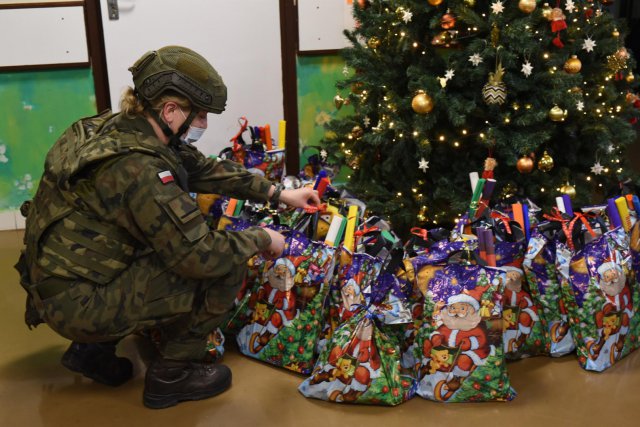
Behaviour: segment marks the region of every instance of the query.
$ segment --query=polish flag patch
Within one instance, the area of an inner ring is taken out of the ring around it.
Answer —
[[[163,184],[167,184],[171,182],[174,182],[174,178],[171,172],[172,171],[167,170],[165,171],[159,172],[158,175],[159,178]]]

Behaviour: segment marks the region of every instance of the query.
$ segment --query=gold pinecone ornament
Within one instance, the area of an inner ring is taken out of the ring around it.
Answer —
[[[507,89],[506,85],[502,80],[504,73],[504,69],[499,62],[494,73],[489,73],[489,82],[483,86],[482,92],[483,98],[486,104],[491,105],[501,105],[505,103],[507,96]]]
[[[538,169],[542,171],[543,172],[548,172],[552,169],[554,165],[554,161],[552,157],[550,156],[546,150],[545,150],[543,155],[538,162]]]

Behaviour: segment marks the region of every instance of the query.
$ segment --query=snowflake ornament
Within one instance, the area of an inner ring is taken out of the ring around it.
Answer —
[[[596,161],[596,163],[590,168],[591,172],[596,175],[601,175],[604,170],[604,167],[598,162],[600,161]]]
[[[347,76],[349,73],[349,69],[347,65],[345,65],[342,70],[342,74],[345,76]]]
[[[579,111],[583,111],[584,109],[584,102],[582,101],[577,101],[576,104],[576,109]]]
[[[565,9],[568,13],[572,13],[575,8],[575,5],[573,1],[574,0],[567,0],[566,2]]]
[[[413,15],[411,11],[409,10],[403,10],[402,13],[402,18],[405,23],[409,23],[412,19]]]
[[[422,157],[419,162],[418,168],[422,170],[424,174],[425,173],[429,167],[429,161],[427,161]]]
[[[532,74],[533,67],[531,63],[527,60],[523,63],[521,71],[527,78]]]
[[[325,162],[326,161],[328,156],[328,152],[324,149],[323,148],[320,152],[320,156],[323,162]]]
[[[589,37],[583,41],[582,49],[588,51],[586,52],[591,52],[593,51],[595,46],[596,46],[596,41],[592,40],[591,37]]]
[[[615,151],[615,146],[612,144],[610,144],[607,148],[608,153],[611,153]]]
[[[495,14],[499,14],[503,12],[504,10],[504,8],[503,1],[495,1],[491,6],[492,12]]]
[[[473,65],[477,67],[479,64],[483,62],[483,58],[477,53],[475,53],[468,58],[468,59]]]
[[[455,73],[456,72],[452,69],[448,69],[445,74],[445,78],[448,80],[450,80],[454,77]]]
[[[363,119],[363,123],[365,127],[369,127],[370,123],[370,118],[367,116],[366,115]]]

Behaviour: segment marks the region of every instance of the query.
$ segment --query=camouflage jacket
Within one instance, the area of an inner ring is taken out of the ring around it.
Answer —
[[[268,233],[256,226],[240,232],[210,231],[189,191],[223,194],[237,198],[265,201],[271,184],[268,180],[250,173],[240,165],[227,160],[220,161],[207,158],[194,147],[187,145],[171,149],[157,138],[150,124],[143,118],[129,119],[121,115],[103,115],[78,121],[56,142],[48,154],[43,175],[28,214],[25,234],[26,254],[33,283],[51,276],[72,279],[82,278],[105,285],[129,266],[135,258],[154,250],[172,270],[185,277],[198,279],[219,277],[246,263],[249,258],[270,244]]]

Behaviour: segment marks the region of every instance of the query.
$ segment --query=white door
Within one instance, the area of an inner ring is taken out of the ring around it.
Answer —
[[[101,6],[111,103],[114,110],[118,110],[120,94],[127,85],[132,85],[129,68],[143,53],[168,45],[181,45],[196,51],[208,59],[222,77],[228,89],[227,109],[220,115],[209,114],[208,129],[197,146],[205,154],[217,154],[223,148],[229,145],[229,139],[238,131],[238,117],[246,116],[250,124],[256,126],[270,124],[273,138],[277,141],[278,122],[283,118],[283,100],[280,31],[279,0],[118,0],[119,20],[110,20],[107,0],[101,0]]]

